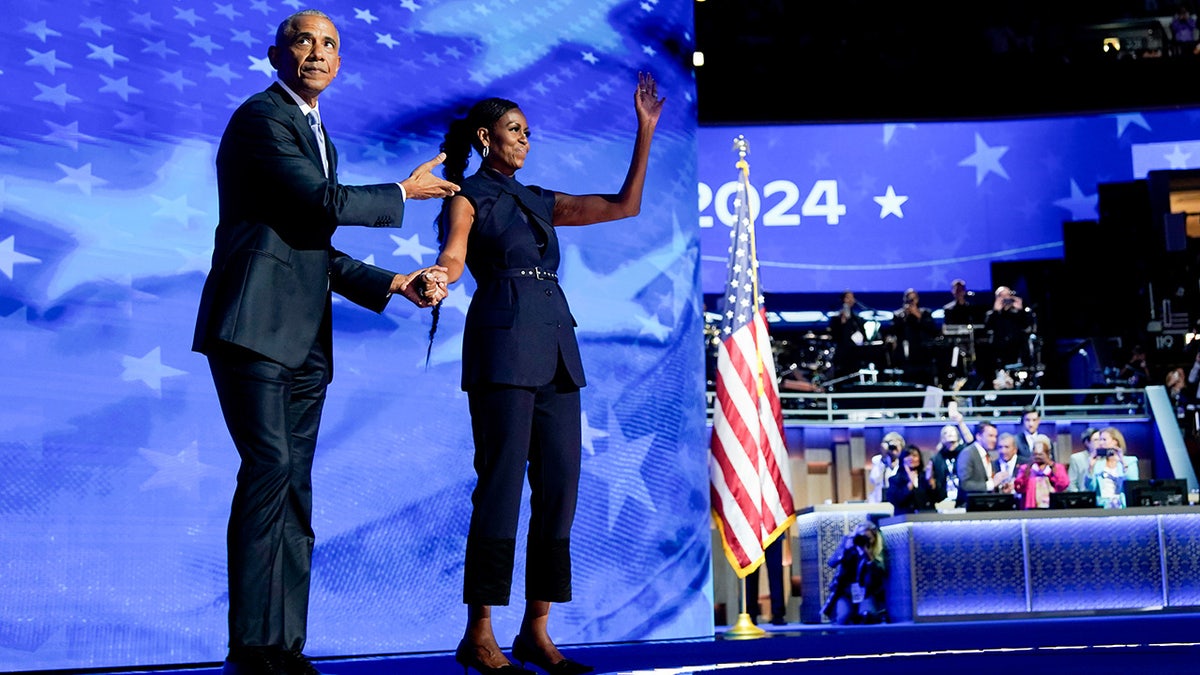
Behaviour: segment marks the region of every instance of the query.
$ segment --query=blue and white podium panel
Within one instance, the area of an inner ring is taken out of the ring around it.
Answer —
[[[1038,616],[1135,613],[1200,606],[1200,509],[1189,507],[1158,507],[1121,510],[1031,511],[992,513],[919,514],[888,518],[882,524],[888,568],[887,604],[891,621],[946,620],[956,618],[1019,618]]]

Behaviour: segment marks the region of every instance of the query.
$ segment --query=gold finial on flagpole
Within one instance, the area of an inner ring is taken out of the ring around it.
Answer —
[[[740,134],[734,140],[732,149],[738,153],[738,161],[735,166],[745,174],[748,175],[749,166],[745,158],[749,154],[750,150],[749,144],[744,135]]]

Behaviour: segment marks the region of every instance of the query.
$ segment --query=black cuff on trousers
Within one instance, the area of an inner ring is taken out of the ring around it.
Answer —
[[[545,541],[536,541],[530,537],[526,559],[526,599],[558,603],[572,600],[570,538]]]
[[[510,538],[499,539],[468,536],[465,562],[463,600],[465,604],[480,605],[509,605],[514,562],[515,540]]]

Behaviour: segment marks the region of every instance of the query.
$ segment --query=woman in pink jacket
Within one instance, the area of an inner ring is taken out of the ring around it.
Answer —
[[[1031,463],[1019,465],[1014,480],[1014,490],[1018,495],[1023,509],[1049,508],[1050,493],[1066,491],[1069,485],[1069,478],[1065,466],[1051,459],[1050,439],[1046,436],[1039,433],[1034,439]]]

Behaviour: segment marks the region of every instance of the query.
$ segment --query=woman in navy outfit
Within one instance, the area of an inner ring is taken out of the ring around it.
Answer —
[[[634,101],[638,126],[632,158],[624,183],[617,194],[574,195],[519,183],[515,178],[530,149],[529,129],[523,111],[512,101],[490,97],[475,104],[465,118],[453,121],[443,143],[445,174],[463,187],[453,199],[445,199],[439,219],[440,263],[448,269],[449,283],[458,280],[466,266],[478,285],[465,318],[462,360],[462,388],[468,395],[475,450],[474,463],[477,477],[465,558],[464,601],[468,606],[468,624],[455,656],[459,663],[483,673],[520,673],[501,651],[491,625],[491,606],[508,604],[513,571],[520,501],[527,466],[531,489],[531,516],[526,554],[526,605],[520,629],[513,643],[513,658],[556,675],[592,672],[592,668],[563,657],[546,631],[551,603],[571,600],[570,530],[574,516],[580,470],[581,430],[580,390],[585,380],[574,329],[575,322],[557,279],[560,252],[555,227],[599,223],[639,214],[652,137],[665,100],[658,98],[655,79],[640,73]],[[477,173],[463,178],[472,148],[483,158]]]

